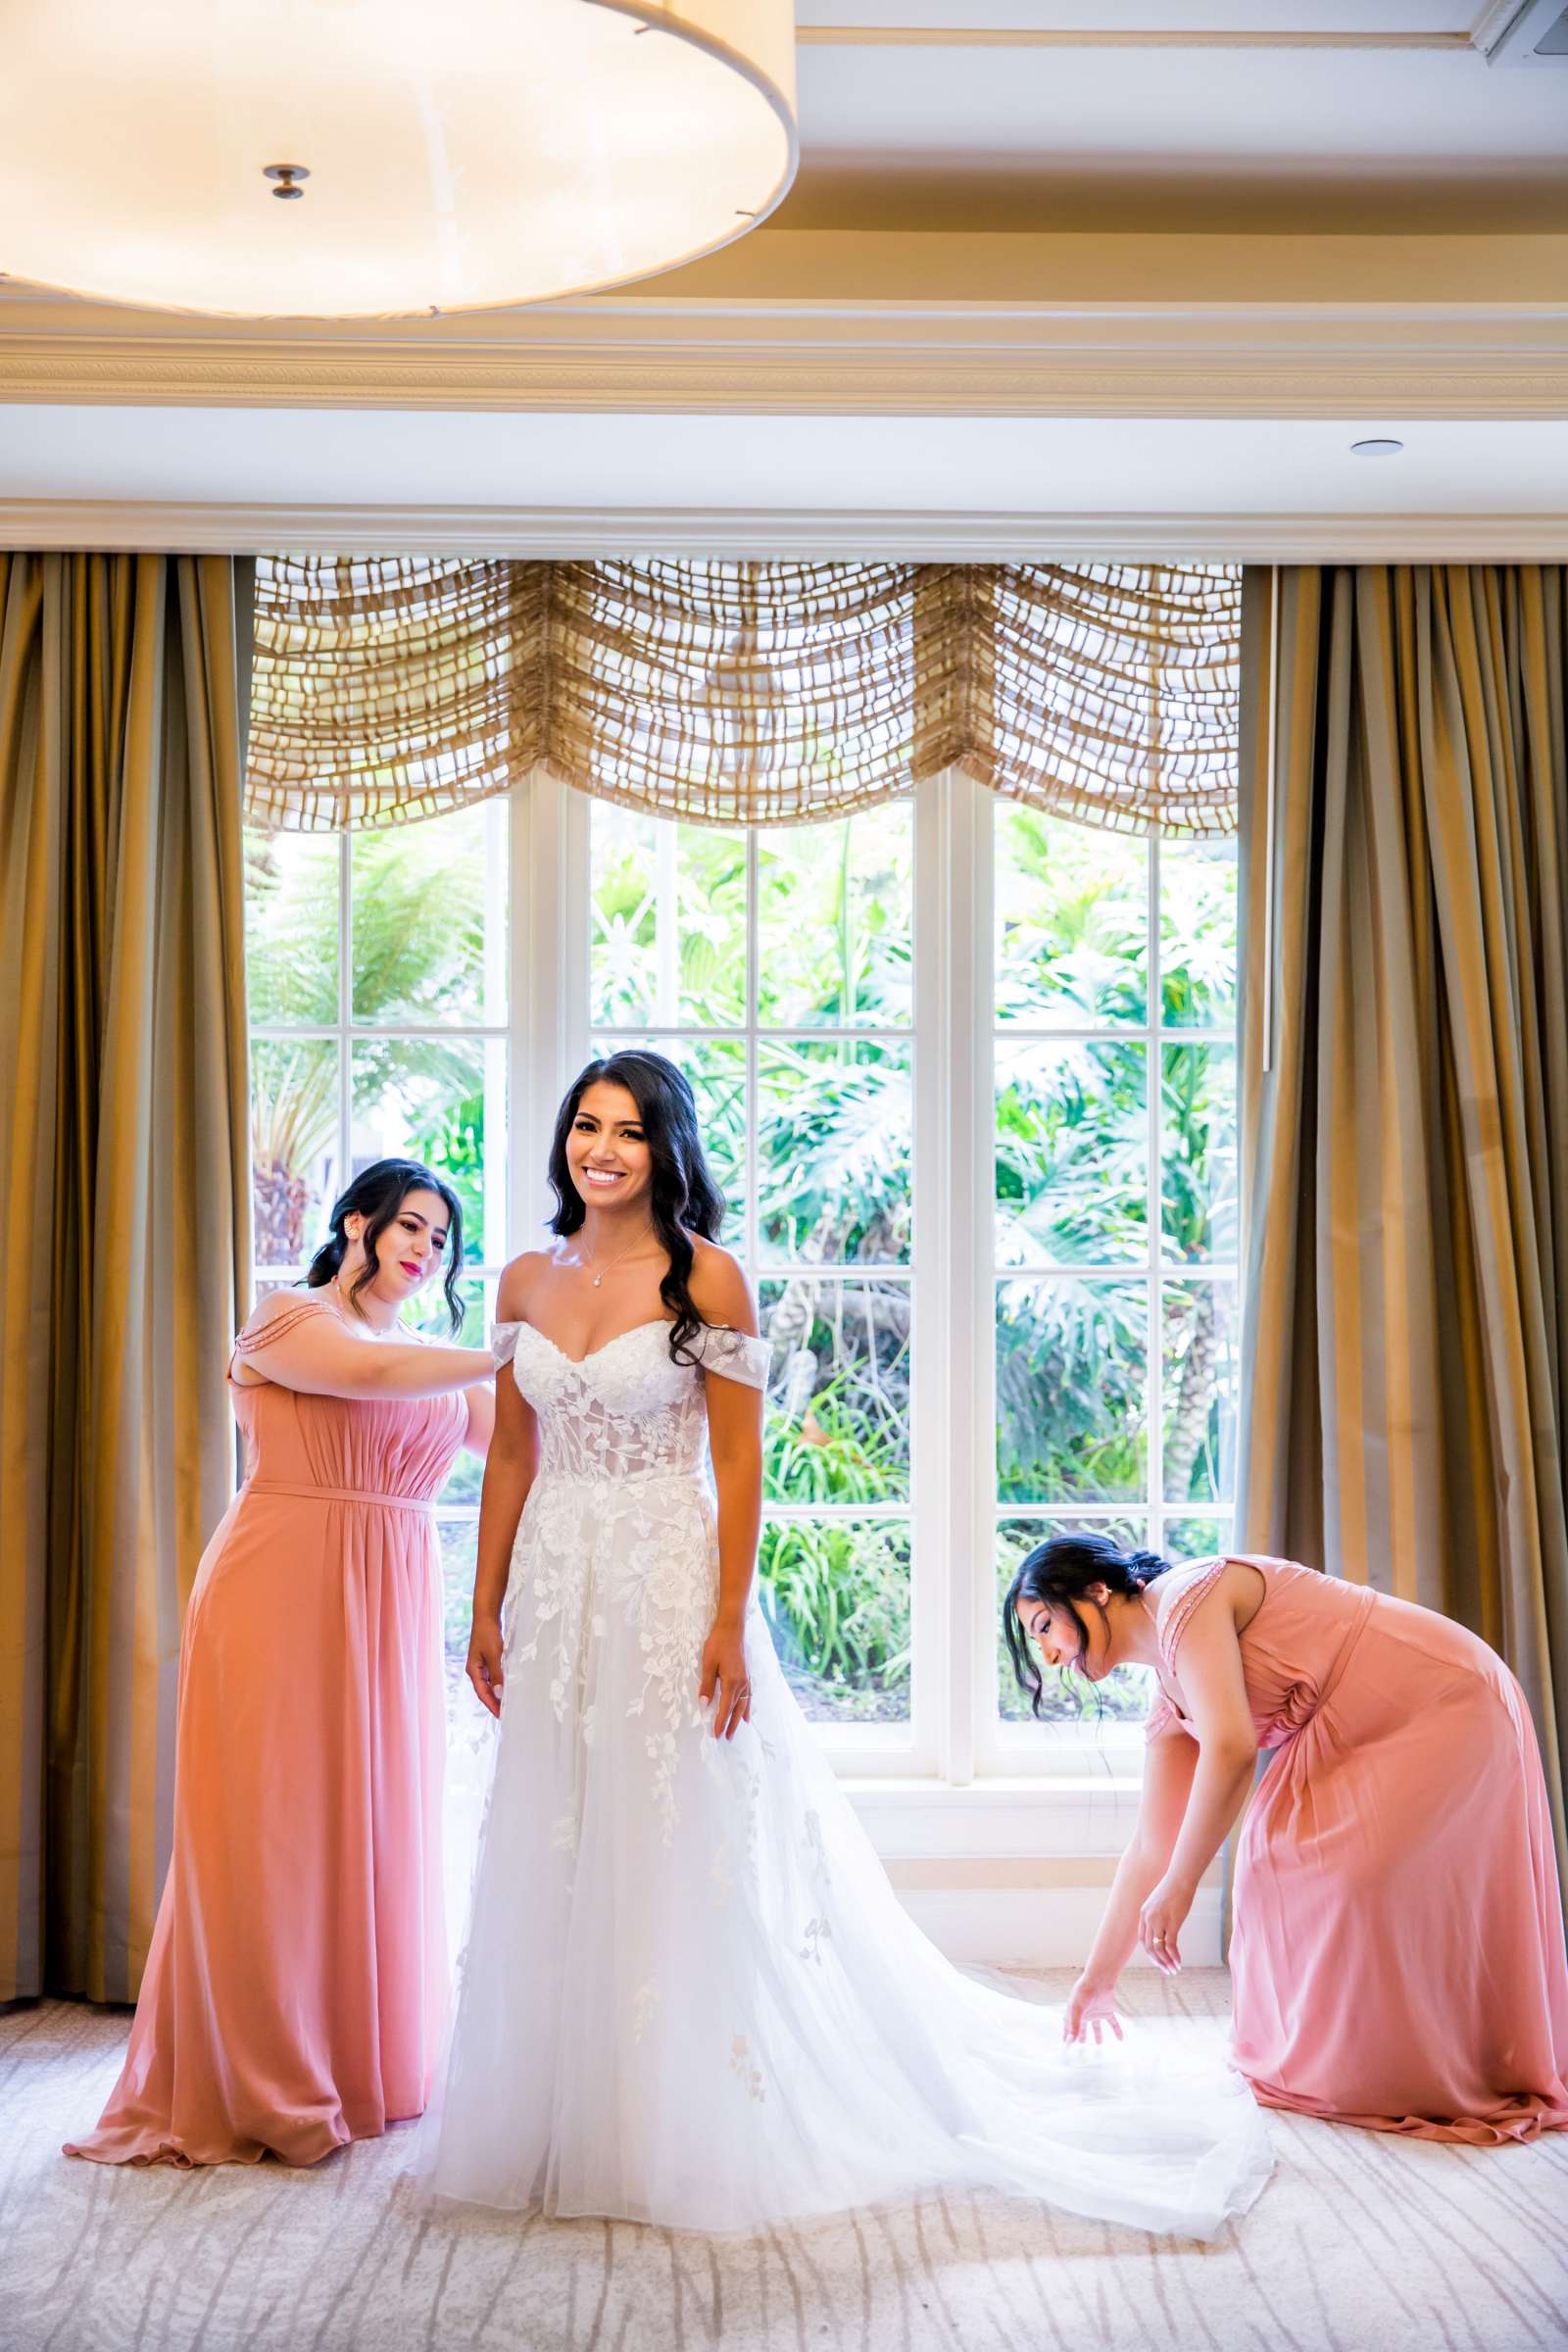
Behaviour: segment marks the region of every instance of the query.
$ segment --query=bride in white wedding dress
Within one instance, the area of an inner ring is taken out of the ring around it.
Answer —
[[[631,1051],[589,1065],[564,1102],[551,1160],[557,1245],[508,1266],[499,1298],[497,1426],[484,1484],[469,1677],[502,1723],[442,2086],[422,2131],[415,2168],[428,2199],[731,2232],[966,2183],[1042,2198],[1077,2214],[1206,2237],[1251,2203],[1271,2169],[1266,2127],[1241,2081],[1181,2023],[1142,2026],[1133,2045],[1065,2046],[1061,2011],[1009,1996],[952,1968],[905,1914],[781,1674],[752,1585],[760,1506],[761,1394],[768,1358],[739,1266],[711,1242],[722,1204],[705,1166],[690,1089],[662,1056]]]

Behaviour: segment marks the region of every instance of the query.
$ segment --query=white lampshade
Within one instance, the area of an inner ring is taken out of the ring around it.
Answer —
[[[627,281],[695,258],[742,234],[785,194],[796,166],[793,0],[13,0],[0,10],[0,270],[14,278],[122,303],[243,317],[372,317],[516,304]],[[267,176],[268,168],[301,167],[295,181]]]

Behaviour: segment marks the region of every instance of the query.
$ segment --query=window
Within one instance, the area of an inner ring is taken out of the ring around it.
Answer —
[[[747,1265],[769,1343],[761,1593],[789,1678],[835,1762],[858,1775],[1010,1775],[1132,1766],[1146,1695],[1131,1675],[1094,1694],[1063,1680],[1044,1733],[1025,1722],[998,1647],[999,1590],[1027,1545],[1052,1529],[1088,1523],[1182,1557],[1229,1541],[1236,1411],[1236,859],[1230,843],[1151,843],[1053,819],[952,772],[895,802],[820,826],[718,831],[641,816],[536,774],[508,799],[384,832],[247,835],[258,1288],[298,1278],[345,1172],[392,1151],[427,1157],[460,1191],[468,1223],[467,1333],[479,1340],[505,1257],[540,1243],[551,1203],[543,1174],[559,1096],[590,1053],[639,1041],[667,1053],[689,1075],[728,1212],[723,1238]],[[479,1466],[464,1456],[441,1502],[450,1679],[459,1684],[471,1582]],[[453,1721],[473,1729],[465,1691]]]

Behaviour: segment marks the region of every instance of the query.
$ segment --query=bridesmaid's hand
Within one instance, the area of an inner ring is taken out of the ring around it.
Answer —
[[[504,1679],[502,1635],[499,1617],[476,1617],[472,1621],[466,1663],[467,1676],[481,1702],[493,1716],[500,1717]]]
[[[1107,2026],[1119,2041],[1124,2037],[1115,2005],[1115,1985],[1098,1984],[1081,1974],[1069,1996],[1063,2020],[1063,2038],[1068,2042],[1085,2041],[1092,2031],[1096,2044],[1102,2043],[1103,2027]]]
[[[744,1637],[741,1627],[715,1622],[703,1650],[699,1697],[705,1707],[716,1696],[712,1729],[715,1738],[732,1739],[741,1723],[751,1718],[751,1688],[745,1661]]]
[[[1168,1874],[1155,1887],[1144,1904],[1140,1917],[1139,1940],[1156,1966],[1164,1973],[1172,1975],[1180,1971],[1179,1933],[1190,1911],[1196,1890],[1191,1885]]]

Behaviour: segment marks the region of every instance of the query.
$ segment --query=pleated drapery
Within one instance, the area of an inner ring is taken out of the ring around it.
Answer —
[[[957,764],[998,792],[1086,822],[1136,833],[1223,834],[1234,831],[1240,573],[1230,566],[675,562],[519,563],[407,560],[262,560],[258,566],[256,661],[245,805],[261,826],[324,831],[430,816],[508,788],[540,762],[581,791],[649,812],[708,824],[787,823],[835,817],[907,790],[917,779]]]
[[[1242,843],[1245,907],[1242,1117],[1246,1298],[1238,1542],[1367,1582],[1458,1618],[1498,1649],[1523,1683],[1542,1743],[1561,1852],[1568,1761],[1568,573],[1560,566],[1290,567],[1247,576],[1242,736]]]
[[[203,1547],[231,1492],[234,1446],[224,1385],[224,1343],[246,1304],[250,1250],[240,787],[242,682],[236,653],[236,565],[225,558],[0,554],[0,1131],[6,1233],[0,1298],[0,1999],[49,1992],[133,1998],[151,1932],[171,1823],[173,1718],[181,1611]]]

